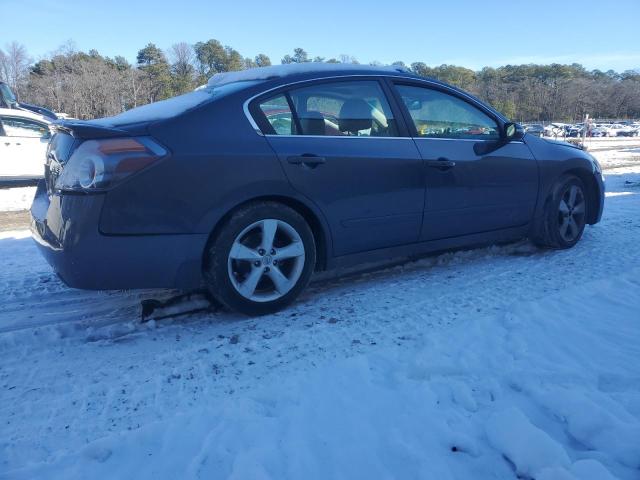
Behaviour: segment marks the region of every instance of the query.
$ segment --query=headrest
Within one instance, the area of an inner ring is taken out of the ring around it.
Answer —
[[[314,111],[308,111],[300,114],[299,118],[303,135],[325,135],[325,121],[324,117],[320,112]]]
[[[372,128],[373,122],[372,107],[365,101],[361,99],[353,99],[345,101],[342,106],[339,115],[339,130],[343,132],[356,133],[359,131]]]

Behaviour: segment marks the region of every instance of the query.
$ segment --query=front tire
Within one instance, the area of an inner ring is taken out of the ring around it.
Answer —
[[[544,248],[566,249],[574,246],[581,238],[586,224],[587,212],[587,194],[584,184],[581,179],[574,175],[564,175],[556,182],[546,203],[543,216],[539,223],[534,228],[532,240],[535,244]]]
[[[259,316],[275,312],[290,304],[308,284],[316,262],[316,249],[313,234],[305,219],[296,211],[285,205],[276,202],[264,201],[246,205],[235,212],[223,226],[209,244],[205,261],[205,277],[208,289],[215,298],[230,309],[251,316]]]

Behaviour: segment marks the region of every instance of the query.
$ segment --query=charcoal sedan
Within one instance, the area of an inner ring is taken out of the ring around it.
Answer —
[[[546,248],[570,248],[580,240],[586,224],[597,224],[603,211],[604,186],[600,167],[592,156],[577,147],[532,136],[495,110],[457,88],[396,69],[324,64],[301,64],[214,75],[205,87],[178,97],[96,121],[60,121],[47,151],[45,178],[40,184],[31,210],[33,236],[45,258],[68,286],[89,289],[171,288],[188,289],[206,286],[213,296],[229,308],[252,316],[273,312],[292,302],[306,286],[314,271],[528,237]]]

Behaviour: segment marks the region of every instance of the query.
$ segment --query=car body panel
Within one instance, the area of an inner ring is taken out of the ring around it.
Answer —
[[[485,155],[476,155],[473,148],[476,142],[462,139],[442,139],[416,138],[415,141],[424,159],[431,162],[441,159],[454,162],[455,166],[448,168],[426,167],[426,198],[421,240],[433,240],[526,225],[530,220],[536,204],[538,189],[538,168],[536,160],[523,142],[515,141],[507,144],[495,151]]]
[[[589,153],[577,147],[565,142],[559,142],[528,135],[524,139],[533,154],[540,164],[539,177],[538,201],[532,222],[532,224],[540,219],[544,213],[545,199],[547,199],[556,180],[565,173],[578,173],[583,180],[588,182],[587,187],[592,190],[594,204],[587,214],[587,223],[594,224],[600,221],[603,212],[605,187],[602,173],[597,163]]]
[[[303,195],[313,201],[329,220],[336,255],[343,255],[360,251],[416,242],[419,238],[424,200],[424,171],[423,162],[411,138],[335,137],[280,136],[270,134],[267,139],[278,155],[283,169],[294,188]],[[288,159],[306,155],[314,155],[324,158],[326,162],[316,166],[307,166],[303,163],[289,163]]]
[[[88,137],[151,135],[169,152],[167,157],[106,192],[85,194],[54,191],[55,172],[50,172],[48,189],[41,181],[32,208],[32,231],[38,247],[67,284],[82,288],[196,288],[202,280],[203,258],[209,241],[239,206],[256,199],[275,199],[298,209],[322,238],[320,256],[328,268],[494,242],[508,241],[525,236],[542,214],[545,199],[554,181],[564,172],[573,171],[594,177],[598,208],[591,219],[593,224],[601,217],[604,186],[591,157],[586,152],[528,135],[481,157],[472,155],[474,142],[455,143],[412,138],[406,128],[406,111],[400,115],[400,137],[338,138],[269,136],[261,132],[248,107],[253,99],[286,86],[322,79],[380,77],[389,95],[391,82],[401,80],[452,91],[491,113],[501,126],[508,120],[459,89],[399,72],[360,69],[356,70],[311,72],[250,82],[232,92],[156,120],[131,121],[136,115],[88,122],[61,122],[60,131],[74,134],[76,146]],[[458,173],[433,170],[424,162],[446,155],[457,161]],[[326,162],[315,169],[288,162],[288,157],[306,154],[325,156]],[[63,169],[67,158],[56,159],[57,151],[52,151],[46,168]],[[390,104],[397,110],[398,103],[391,93]]]
[[[158,288],[165,287],[190,289],[198,287],[201,281],[202,252],[208,239],[208,234],[170,235],[143,235],[123,236],[105,235],[99,232],[98,219],[104,203],[105,195],[59,194],[49,196],[43,179],[38,185],[34,202],[31,208],[31,229],[38,248],[66,284],[73,287],[92,289]]]

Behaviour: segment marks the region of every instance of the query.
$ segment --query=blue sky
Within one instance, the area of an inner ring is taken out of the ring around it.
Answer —
[[[97,49],[101,54],[112,56],[120,54],[133,61],[138,50],[151,41],[164,49],[179,41],[194,42],[215,38],[237,49],[244,57],[266,52],[275,64],[295,47],[304,47],[309,54],[327,57],[349,54],[364,62],[422,61],[430,65],[449,63],[476,69],[486,65],[497,66],[509,63],[581,63],[588,68],[623,70],[640,68],[640,0],[529,1],[525,2],[487,0],[429,1],[323,0],[319,2],[247,0],[222,2],[199,0],[0,0],[4,19],[0,33],[0,47],[13,40],[23,43],[36,60],[72,39],[80,50]]]

